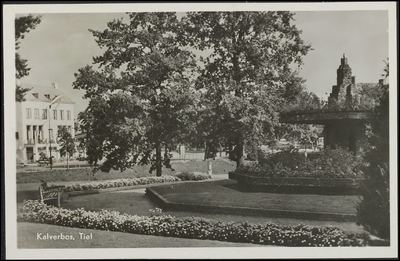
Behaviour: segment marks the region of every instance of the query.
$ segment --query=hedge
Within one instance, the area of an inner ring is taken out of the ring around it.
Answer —
[[[360,183],[365,179],[359,178],[320,178],[298,177],[279,177],[257,176],[253,176],[248,174],[244,174],[237,172],[229,172],[229,178],[237,181],[241,183],[247,184],[251,186],[271,186],[282,187],[289,186],[308,187],[343,188],[356,189],[360,187]]]
[[[182,172],[174,176],[147,177],[128,179],[105,180],[103,181],[94,181],[81,184],[75,183],[77,184],[66,185],[64,190],[65,192],[78,191],[100,189],[113,188],[140,185],[154,184],[158,183],[175,182],[189,180],[195,181],[202,180],[211,179],[211,175],[200,173],[194,173]]]
[[[182,181],[178,177],[172,176],[162,176],[160,177],[145,177],[129,179],[122,179],[102,181],[95,181],[82,184],[78,184],[66,185],[64,190],[65,192],[78,191],[86,190],[101,189],[121,187],[131,186],[138,185],[143,185],[159,183],[174,182]]]
[[[123,214],[116,211],[103,210],[98,212],[86,211],[82,208],[74,210],[65,209],[47,205],[36,200],[24,201],[22,213],[18,215],[18,221],[35,222],[71,227],[124,232],[138,234],[196,239],[201,239],[248,243],[267,245],[290,246],[365,246],[369,245],[370,238],[368,234],[362,234],[346,233],[337,228],[331,227],[314,227],[301,224],[297,226],[282,226],[271,223],[261,224],[252,224],[245,222],[228,222],[191,217],[187,218],[178,218],[167,215],[162,215],[142,216]]]
[[[316,178],[350,178],[352,179],[364,177],[362,169],[366,164],[360,155],[354,155],[350,152],[344,149],[339,148],[337,149],[326,149],[320,152],[316,153],[311,157],[306,157],[296,149],[285,150],[275,153],[260,153],[259,158],[257,163],[249,165],[244,165],[228,173],[236,173],[260,177],[293,177]]]
[[[183,181],[188,180],[196,181],[201,180],[211,179],[211,175],[204,173],[193,173],[185,171],[182,172],[177,174],[176,177]]]

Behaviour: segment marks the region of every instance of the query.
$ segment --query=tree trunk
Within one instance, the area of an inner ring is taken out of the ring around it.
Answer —
[[[234,75],[233,73],[233,78],[236,84],[235,95],[237,97],[241,97],[242,99],[242,91],[240,87],[242,79],[241,76],[241,70],[239,64],[239,59],[240,51],[235,50],[232,59],[233,69]],[[237,168],[238,168],[243,165],[244,165],[244,152],[243,154],[244,147],[244,143],[242,139],[239,139],[236,144],[236,160]],[[236,35],[237,31],[232,31],[233,36],[232,38],[232,42],[235,49],[236,47],[237,42]],[[240,132],[242,131],[238,129],[238,137],[242,136]],[[241,38],[241,34],[239,31],[239,39]]]
[[[69,170],[69,155],[67,152],[67,170]]]
[[[238,168],[243,165],[244,165],[244,152],[243,154],[244,147],[242,142],[238,142],[238,144],[236,146],[236,160],[237,168]]]
[[[168,157],[168,147],[166,143],[164,146],[165,149],[164,154],[164,159],[165,161]]]
[[[204,161],[208,160],[207,159],[208,150],[207,152],[208,145],[207,147],[207,143],[205,140],[204,144],[205,150],[204,157]]]
[[[160,141],[157,141],[156,144],[156,175],[157,177],[162,176],[162,160],[161,145]]]

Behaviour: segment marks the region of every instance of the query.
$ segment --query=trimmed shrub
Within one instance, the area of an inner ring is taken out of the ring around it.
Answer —
[[[202,180],[211,179],[211,176],[205,173],[193,173],[186,171],[184,171],[177,174],[176,177],[183,181],[189,180],[194,181]]]
[[[312,160],[296,150],[292,149],[270,154],[266,154],[262,157],[259,157],[259,163],[240,167],[231,173],[239,173],[254,176],[277,177],[297,177],[320,178],[362,178],[363,174],[361,170],[364,165],[362,158],[344,149],[326,149],[317,155],[313,155]]]
[[[377,166],[378,169],[368,169],[367,172],[366,178],[361,186],[362,198],[361,202],[357,204],[357,224],[362,225],[366,230],[379,237],[385,239],[390,239],[390,203],[389,180],[389,168],[385,163],[384,167]],[[369,172],[375,171],[375,173],[371,173]]]
[[[74,210],[70,210],[47,205],[36,200],[24,201],[23,208],[23,212],[17,216],[19,221],[35,222],[72,227],[124,232],[138,234],[175,237],[183,238],[217,240],[222,241],[249,243],[268,245],[291,246],[364,246],[369,245],[370,238],[367,233],[361,234],[347,233],[335,227],[313,227],[302,224],[295,226],[282,226],[271,223],[261,224],[253,224],[245,222],[228,222],[191,217],[187,218],[177,218],[167,215],[138,216],[134,215],[122,214],[116,211],[112,211],[104,210],[97,212],[86,211],[82,208]]]
[[[64,190],[65,192],[78,191],[86,190],[101,189],[111,188],[124,187],[138,185],[143,185],[159,183],[174,182],[182,181],[178,177],[172,176],[162,176],[158,177],[145,177],[130,179],[124,179],[110,180],[90,182],[82,184],[66,185]]]

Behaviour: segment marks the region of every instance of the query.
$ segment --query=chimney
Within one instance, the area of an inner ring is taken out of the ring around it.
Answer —
[[[353,85],[354,84],[356,83],[355,80],[356,82],[355,77],[356,76],[352,76],[351,80]]]
[[[58,84],[57,83],[53,83],[51,84],[54,89],[58,89]]]

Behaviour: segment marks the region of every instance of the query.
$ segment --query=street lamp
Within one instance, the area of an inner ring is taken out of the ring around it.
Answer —
[[[49,106],[49,138],[49,151],[50,157],[49,161],[50,165],[50,170],[52,170],[52,166],[53,164],[52,159],[52,155],[51,138],[51,131],[52,133],[51,124],[51,106],[58,100],[63,96],[60,95],[55,97],[54,97],[51,102]]]
[[[52,130],[53,129],[49,128],[49,149],[50,159],[49,157],[50,170],[52,170],[52,154],[51,139],[51,132]],[[50,124],[50,119],[49,121],[49,126]],[[51,109],[51,106],[50,107]]]

